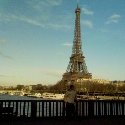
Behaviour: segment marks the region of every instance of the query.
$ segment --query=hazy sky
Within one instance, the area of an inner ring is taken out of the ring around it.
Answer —
[[[54,84],[61,79],[63,74],[66,70],[68,65],[72,50],[72,46],[74,35],[75,13],[75,9],[77,5],[77,0],[0,0],[0,81],[1,85],[31,84]],[[109,80],[125,80],[125,14],[125,0],[79,0],[79,5],[81,9],[81,24],[82,46],[88,71],[92,73],[93,78],[97,78]]]

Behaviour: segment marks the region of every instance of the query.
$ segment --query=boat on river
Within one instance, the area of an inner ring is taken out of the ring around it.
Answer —
[[[64,98],[64,94],[60,94],[52,93],[43,93],[41,96],[41,98],[46,99],[61,100]]]

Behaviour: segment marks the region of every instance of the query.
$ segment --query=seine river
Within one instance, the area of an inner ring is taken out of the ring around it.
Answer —
[[[0,100],[42,100],[42,98],[36,98],[24,96],[20,96],[12,95],[5,94],[1,94],[0,96]]]

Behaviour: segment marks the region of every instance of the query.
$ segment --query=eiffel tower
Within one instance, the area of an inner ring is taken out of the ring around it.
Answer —
[[[80,13],[81,11],[78,5],[77,6],[77,7],[75,11],[76,14],[75,25],[74,37],[73,44],[72,53],[70,59],[69,64],[66,71],[63,75],[62,81],[68,82],[72,82],[70,81],[74,82],[78,80],[79,79],[90,79],[92,78],[92,74],[88,72],[87,67],[85,61],[85,56],[83,55],[82,48],[81,38],[80,23]]]

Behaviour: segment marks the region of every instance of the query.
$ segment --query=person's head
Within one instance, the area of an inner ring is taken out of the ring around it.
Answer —
[[[70,90],[74,90],[75,89],[74,85],[70,85]]]

